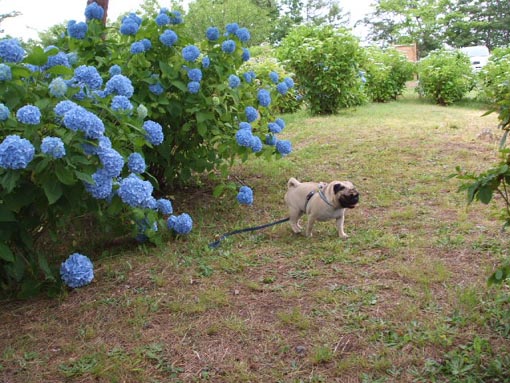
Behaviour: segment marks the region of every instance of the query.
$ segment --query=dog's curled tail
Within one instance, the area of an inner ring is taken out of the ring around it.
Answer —
[[[296,187],[301,184],[300,183],[298,180],[293,177],[291,177],[288,182],[288,184],[287,182],[288,188],[292,188]]]

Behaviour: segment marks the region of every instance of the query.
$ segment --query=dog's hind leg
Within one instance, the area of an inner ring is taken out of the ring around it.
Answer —
[[[289,221],[292,229],[294,233],[298,233],[301,232],[302,228],[299,223],[299,221],[304,212],[299,209],[293,208],[289,208]]]

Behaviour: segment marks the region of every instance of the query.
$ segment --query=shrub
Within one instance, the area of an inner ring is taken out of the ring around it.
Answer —
[[[16,40],[0,40],[0,234],[0,290],[16,289],[23,295],[57,281],[55,260],[60,254],[49,259],[37,242],[41,233],[49,233],[55,242],[68,240],[63,229],[72,230],[76,218],[82,216],[93,217],[96,224],[120,224],[126,233],[158,243],[162,227],[167,226],[180,235],[190,233],[193,221],[186,213],[173,217],[171,202],[156,197],[165,193],[161,186],[188,181],[193,174],[220,167],[226,173],[229,162],[238,157],[245,161],[251,154],[282,157],[290,152],[290,145],[263,145],[268,133],[277,144],[276,133],[269,130],[269,123],[276,121],[270,102],[280,97],[274,86],[262,86],[244,81],[233,89],[227,81],[250,56],[242,44],[248,35],[224,35],[217,40],[194,44],[182,31],[182,19],[177,11],[163,10],[143,20],[134,13],[124,17],[119,30],[104,27],[98,19],[92,17],[86,22],[69,21],[67,34],[50,48],[35,47],[28,55]],[[247,110],[258,115],[244,135],[250,140],[242,146],[236,138],[240,123],[247,120]]]
[[[480,85],[480,97],[487,102],[493,104],[504,98],[505,93],[508,93],[508,89],[510,86],[510,82],[507,74],[510,73],[510,48],[496,48],[492,53],[487,64],[483,67],[479,73]]]
[[[366,76],[365,90],[370,100],[377,102],[385,102],[396,99],[402,93],[405,88],[407,81],[411,79],[414,71],[414,65],[406,59],[407,58],[395,49],[389,49],[383,50],[377,47],[370,47],[366,49],[367,55],[367,62],[365,66]]]
[[[431,98],[437,103],[441,105],[448,105],[463,98],[473,87],[474,83],[474,77],[468,56],[458,51],[443,50],[432,51],[428,56],[418,62],[418,68],[419,84],[417,89],[420,94]]]
[[[307,26],[300,26],[291,31],[283,40],[277,51],[277,57],[296,74],[304,94],[305,100],[309,106],[311,113],[315,115],[336,113],[340,108],[358,105],[364,102],[365,98],[362,88],[362,81],[358,71],[363,67],[365,58],[363,50],[360,46],[358,39],[345,29],[335,29],[330,26],[321,27]]]

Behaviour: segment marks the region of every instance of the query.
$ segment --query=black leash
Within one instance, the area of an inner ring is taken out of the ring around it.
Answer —
[[[262,229],[279,224],[289,221],[289,217],[270,223],[258,226],[242,229],[232,231],[224,234],[217,240],[208,244],[209,248],[216,248],[220,246],[221,242],[222,241],[229,236],[240,233],[254,231]]]

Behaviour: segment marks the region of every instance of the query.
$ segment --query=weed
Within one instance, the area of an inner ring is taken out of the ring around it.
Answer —
[[[309,319],[306,315],[301,312],[300,308],[295,307],[290,311],[281,311],[277,312],[277,317],[283,324],[294,327],[300,330],[305,330],[309,329],[311,324]]]

